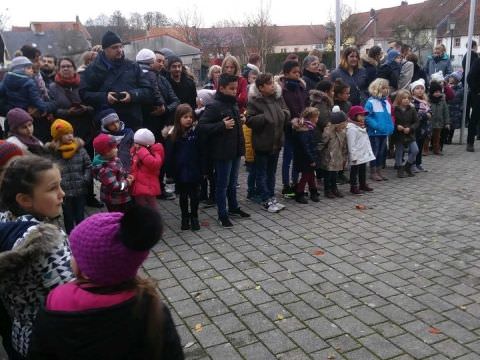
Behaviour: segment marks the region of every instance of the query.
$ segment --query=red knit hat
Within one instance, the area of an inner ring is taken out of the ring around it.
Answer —
[[[16,156],[20,156],[24,155],[21,149],[16,145],[12,143],[6,141],[0,140],[0,168],[3,168],[12,158]]]
[[[368,111],[367,111],[361,106],[355,105],[357,106],[352,106],[348,112],[348,116],[351,120],[355,120],[355,118],[356,116],[361,114],[366,115],[368,115]]]
[[[109,152],[113,149],[117,147],[117,143],[114,137],[107,134],[100,134],[95,138],[93,142],[94,151],[101,155],[104,155]]]

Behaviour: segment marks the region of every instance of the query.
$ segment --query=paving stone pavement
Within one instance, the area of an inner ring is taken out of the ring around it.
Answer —
[[[180,231],[180,213],[177,201],[161,201],[161,208],[167,229],[162,243],[158,245],[144,266],[144,274],[158,281],[159,290],[172,311],[187,359],[321,359],[393,359],[397,360],[418,359],[480,359],[480,209],[480,154],[464,152],[464,146],[450,145],[445,147],[445,156],[427,156],[423,162],[430,171],[407,179],[396,179],[390,159],[386,173],[391,180],[371,185],[376,189],[372,194],[357,197],[348,195],[343,199],[328,200],[324,198],[317,204],[300,205],[291,200],[285,201],[287,208],[278,214],[270,214],[245,199],[245,171],[241,171],[239,195],[241,207],[253,215],[250,219],[235,220],[233,229],[223,229],[217,224],[215,208],[200,211],[201,232]],[[356,210],[357,204],[366,204],[367,210]],[[347,193],[347,185],[340,187]]]

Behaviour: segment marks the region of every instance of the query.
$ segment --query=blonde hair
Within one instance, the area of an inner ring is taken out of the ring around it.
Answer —
[[[222,68],[218,65],[213,65],[209,68],[207,78],[210,79],[212,79],[213,74],[215,71],[219,71],[222,72]]]
[[[314,107],[308,107],[303,111],[301,116],[306,119],[309,119],[313,117],[318,117],[320,114],[320,112],[318,108]]]
[[[382,95],[382,88],[387,87],[388,89],[389,85],[389,81],[385,79],[381,78],[377,78],[369,85],[368,90],[371,96],[377,97],[381,97]]]
[[[221,69],[223,74],[224,72],[225,74],[225,67],[227,63],[227,62],[231,62],[234,66],[236,70],[234,75],[239,76],[240,76],[240,65],[236,57],[235,57],[231,55],[227,55],[222,62]]]
[[[397,91],[394,102],[394,106],[400,106],[403,99],[406,98],[411,99],[411,95],[409,91],[405,89],[400,89],[402,90]]]

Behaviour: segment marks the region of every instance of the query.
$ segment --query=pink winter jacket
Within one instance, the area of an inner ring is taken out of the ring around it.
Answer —
[[[132,196],[158,196],[161,192],[159,180],[159,176],[160,170],[163,165],[165,156],[164,149],[162,144],[157,143],[148,148],[141,145],[137,150],[135,146],[131,149],[132,162],[131,173],[134,177],[134,181],[132,187]]]

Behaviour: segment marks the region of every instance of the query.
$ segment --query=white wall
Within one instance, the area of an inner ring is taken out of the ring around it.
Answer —
[[[286,54],[296,52],[301,52],[306,51],[308,52],[314,49],[316,47],[312,44],[308,44],[310,45],[299,45],[279,46],[274,46],[273,51],[275,53],[282,53],[282,52]],[[325,50],[323,49],[318,49],[321,50]]]

